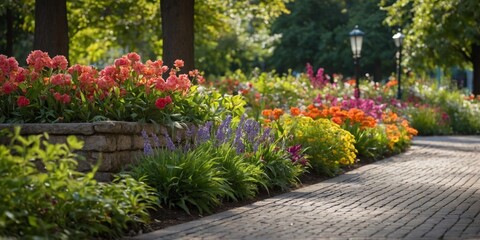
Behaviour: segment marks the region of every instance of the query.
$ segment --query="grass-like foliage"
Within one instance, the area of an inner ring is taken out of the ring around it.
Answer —
[[[234,148],[232,148],[227,145],[221,145],[212,153],[220,158],[218,167],[224,171],[224,175],[233,191],[235,198],[240,200],[253,198],[258,193],[259,187],[267,188],[268,176],[262,169],[262,163],[254,159],[247,158],[244,154],[237,154]]]
[[[25,239],[35,238],[62,239],[86,239],[96,237],[118,237],[122,235],[124,230],[135,228],[148,221],[149,217],[148,209],[153,207],[157,201],[152,188],[126,175],[119,176],[111,183],[100,183],[94,180],[95,170],[86,174],[75,171],[78,157],[73,151],[81,149],[84,145],[74,137],[69,137],[65,144],[49,144],[47,134],[27,137],[20,136],[18,127],[13,133],[7,132],[3,137],[11,140],[9,145],[0,145],[0,237],[11,237]]]
[[[146,182],[157,190],[161,204],[170,207],[179,207],[189,213],[191,205],[196,207],[200,213],[206,212],[210,212],[211,208],[220,204],[222,198],[228,196],[235,199],[233,191],[228,183],[224,171],[216,166],[221,164],[220,158],[212,155],[212,151],[211,146],[203,145],[189,151],[185,151],[182,149],[171,150],[167,149],[156,149],[152,155],[145,155],[132,170],[132,175],[136,178],[146,177]]]

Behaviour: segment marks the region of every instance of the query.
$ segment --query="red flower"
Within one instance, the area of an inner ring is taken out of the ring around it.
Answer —
[[[24,96],[20,96],[17,100],[17,105],[20,107],[24,107],[29,105],[30,103],[30,102],[28,98]]]
[[[172,102],[172,100],[170,96],[168,96],[164,98],[158,98],[155,103],[155,106],[159,109],[164,109],[166,106],[167,105]]]
[[[14,84],[10,82],[5,82],[3,86],[1,90],[2,90],[4,94],[9,94],[16,90],[17,86]]]

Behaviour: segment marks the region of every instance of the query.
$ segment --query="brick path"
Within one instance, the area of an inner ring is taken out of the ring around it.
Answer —
[[[171,227],[139,236],[135,239],[396,239],[400,238],[411,239],[480,239],[480,137],[454,136],[456,137],[417,137],[411,149],[406,153],[362,167],[335,178],[246,206],[209,216],[199,220]]]

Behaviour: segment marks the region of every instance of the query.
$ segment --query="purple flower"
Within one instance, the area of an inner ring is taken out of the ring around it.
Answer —
[[[158,148],[160,147],[160,143],[159,139],[157,135],[153,133],[151,133],[151,137],[152,136],[155,147]]]
[[[213,124],[211,121],[209,121],[205,123],[205,125],[199,127],[196,136],[195,140],[196,138],[195,144],[196,146],[205,142],[209,140],[211,137],[210,131]]]
[[[216,137],[217,144],[222,144],[226,142],[229,139],[232,132],[231,126],[230,125],[232,120],[232,116],[230,115],[228,115],[222,122],[217,130],[216,134],[215,138]]]
[[[250,144],[254,143],[255,142],[255,138],[258,136],[260,129],[260,125],[257,121],[250,119],[246,121],[244,125],[244,129],[246,137],[247,142]]]
[[[257,142],[260,144],[270,144],[271,142],[272,137],[273,137],[271,133],[271,128],[265,128],[262,135],[260,137]]]
[[[235,144],[236,152],[237,154],[244,153],[245,151],[245,146],[243,142],[244,141],[238,141],[236,145]]]
[[[168,150],[173,151],[176,149],[175,145],[170,137],[168,133],[164,133],[164,136],[166,140],[166,146]]]
[[[244,124],[245,119],[245,115],[242,115],[241,119],[238,125],[235,133],[235,137],[234,140],[233,145],[236,146],[241,143],[243,144],[242,139],[242,128]]]
[[[290,159],[291,159],[293,163],[298,163],[302,165],[306,165],[307,161],[305,157],[302,152],[302,148],[300,144],[292,146],[288,148],[287,149],[287,150],[290,154]]]
[[[142,136],[144,141],[144,154],[147,155],[153,155],[153,150],[151,145],[150,142],[148,135],[145,130],[142,130],[141,133]]]

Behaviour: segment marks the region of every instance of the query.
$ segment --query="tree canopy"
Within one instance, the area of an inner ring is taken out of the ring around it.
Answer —
[[[319,67],[325,68],[327,72],[353,74],[353,62],[348,33],[357,25],[365,32],[361,63],[362,73],[369,73],[375,75],[375,80],[380,80],[390,74],[390,70],[393,71],[395,47],[391,38],[393,30],[382,24],[386,14],[379,9],[379,0],[332,0],[318,1],[298,0],[287,5],[292,14],[281,15],[273,24],[273,32],[282,34],[282,38],[270,60],[270,64],[280,71],[286,71],[288,67],[298,71],[303,71],[307,62]]]
[[[480,1],[476,0],[397,0],[395,2],[384,0],[381,2],[388,14],[386,21],[390,26],[396,26],[404,28],[406,37],[404,43],[405,52],[407,52],[405,61],[407,65],[417,69],[426,70],[439,66],[446,69],[456,66],[474,68],[474,93],[480,95]]]

